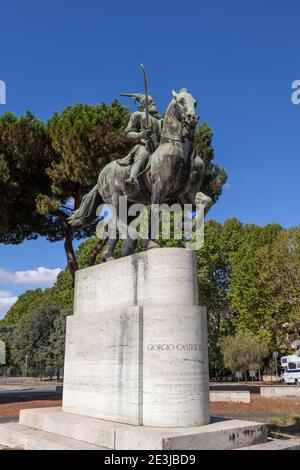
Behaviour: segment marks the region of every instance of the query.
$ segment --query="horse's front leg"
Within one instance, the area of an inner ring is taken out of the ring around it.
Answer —
[[[208,196],[201,192],[197,192],[195,196],[195,203],[198,204],[203,204],[204,208],[204,215],[206,215],[213,204],[213,200]]]
[[[156,248],[160,246],[155,240],[159,235],[159,216],[160,210],[159,206],[162,200],[162,190],[161,183],[158,178],[155,183],[152,187],[151,201],[150,220],[149,228],[148,233],[148,238],[145,240],[143,240],[143,247],[148,250],[149,249]]]

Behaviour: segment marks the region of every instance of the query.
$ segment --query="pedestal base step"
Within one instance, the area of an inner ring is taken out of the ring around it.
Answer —
[[[254,451],[263,450],[273,450],[271,451],[280,450],[299,450],[300,448],[300,439],[269,439],[267,442],[254,445],[250,446],[243,447],[235,450],[256,450]]]
[[[219,420],[205,426],[186,428],[161,428],[129,425],[61,412],[61,408],[44,408],[23,410],[20,414],[20,424],[14,424],[14,428],[20,437],[23,430],[32,433],[24,438],[25,445],[20,441],[13,440],[8,443],[6,436],[8,431],[11,436],[11,424],[0,425],[0,445],[18,446],[30,449],[40,449],[44,442],[34,440],[40,430],[46,438],[48,434],[57,438],[55,442],[59,443],[61,438],[67,438],[71,445],[78,441],[78,445],[83,446],[85,441],[93,449],[134,450],[214,450],[233,449],[266,442],[267,438],[267,430],[264,424],[238,420]]]
[[[0,424],[0,441],[1,445],[11,449],[40,450],[104,450],[104,448],[80,441],[36,429],[16,423],[7,423],[5,424]]]

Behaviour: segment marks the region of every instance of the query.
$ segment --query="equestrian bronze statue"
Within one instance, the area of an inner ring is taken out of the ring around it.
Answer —
[[[205,166],[203,161],[196,153],[194,147],[194,133],[198,118],[196,110],[197,102],[185,87],[178,92],[173,91],[173,97],[162,120],[158,115],[154,101],[148,94],[146,86],[146,94],[126,94],[138,100],[139,110],[132,114],[125,132],[125,137],[134,144],[129,154],[122,159],[111,162],[101,171],[96,185],[83,199],[79,208],[69,218],[69,222],[74,228],[88,225],[96,219],[97,208],[103,203],[108,204],[119,214],[119,205],[120,197],[126,197],[129,204],[139,203],[155,207],[151,230],[142,245],[147,249],[157,246],[153,234],[159,221],[159,212],[157,208],[162,203],[178,203],[182,206],[186,204],[203,204],[205,214],[212,204],[212,200],[200,191],[205,174]],[[137,240],[129,238],[122,243],[122,256],[130,254],[135,250]],[[113,255],[116,242],[116,238],[109,240],[108,247],[103,259],[110,259]]]

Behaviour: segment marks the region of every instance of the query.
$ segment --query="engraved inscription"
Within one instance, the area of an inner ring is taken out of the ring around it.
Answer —
[[[176,344],[170,343],[165,343],[163,344],[148,344],[147,346],[147,350],[149,351],[158,352],[162,352],[183,351],[204,351],[208,350],[206,345],[198,344],[188,344],[180,343]]]

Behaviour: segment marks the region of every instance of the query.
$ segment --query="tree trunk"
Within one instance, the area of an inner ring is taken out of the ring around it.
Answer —
[[[91,250],[88,262],[89,266],[94,266],[95,264],[97,255],[98,255],[107,242],[107,237],[106,239],[100,240],[99,241],[95,248],[92,250]]]
[[[79,208],[81,201],[82,197],[81,199],[82,189],[82,185],[78,184],[75,191],[74,198],[74,210],[77,210]]]
[[[64,246],[65,251],[67,260],[67,264],[73,280],[73,285],[74,283],[75,277],[75,273],[78,268],[78,267],[73,246],[73,229],[67,222],[67,214],[60,210],[59,209],[56,213],[57,216],[65,222],[66,226],[66,232]]]
[[[74,287],[75,276],[75,272],[78,270],[78,266],[73,246],[73,228],[68,224],[66,220],[67,216],[64,214],[67,227],[66,230],[66,234],[64,246],[66,254],[68,267],[72,276],[73,282]],[[75,191],[74,198],[74,210],[77,210],[79,208],[81,201],[82,185],[78,184]]]

